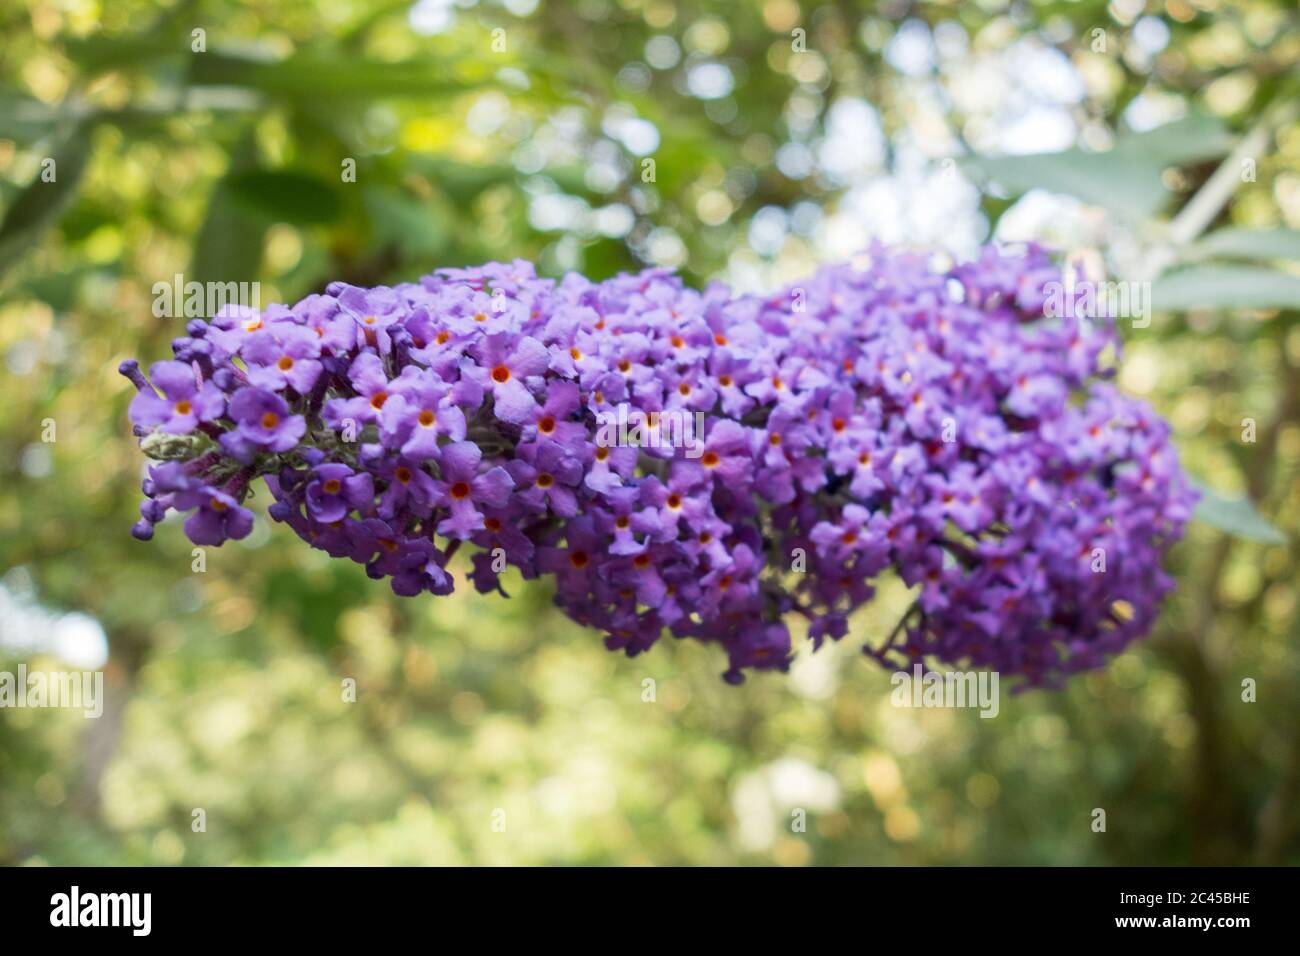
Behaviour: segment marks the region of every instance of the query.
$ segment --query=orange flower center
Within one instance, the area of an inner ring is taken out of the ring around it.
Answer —
[[[261,417],[261,424],[264,429],[273,429],[278,423],[280,419],[276,413],[268,411]]]
[[[504,365],[498,365],[492,370],[491,375],[492,379],[499,384],[503,384],[511,379],[511,371]]]
[[[329,495],[337,495],[341,490],[341,482],[337,479],[329,479],[322,483],[322,490]]]
[[[550,416],[546,416],[539,421],[538,426],[539,431],[544,434],[550,434],[554,431],[556,424],[554,418]]]
[[[403,466],[396,469],[395,474],[398,481],[403,484],[408,484],[411,480],[412,474],[409,468]]]
[[[451,487],[450,492],[453,498],[459,500],[467,498],[470,493],[470,487],[468,483],[464,482],[457,482]]]
[[[551,487],[554,483],[554,477],[548,473],[542,473],[537,476],[536,483],[537,487],[544,489]]]
[[[436,423],[436,414],[430,410],[422,410],[418,417],[418,421],[421,426],[426,428],[431,427]]]
[[[711,468],[715,467],[719,464],[720,460],[718,455],[712,451],[708,451],[702,456],[701,463],[707,468]]]
[[[287,371],[293,367],[294,363],[293,359],[289,356],[285,355],[279,360],[277,364],[282,371]]]
[[[387,392],[380,391],[371,396],[370,403],[371,407],[377,410],[382,409],[388,398]]]
[[[577,569],[585,568],[589,562],[589,557],[585,551],[578,550],[571,552],[569,558],[570,564]]]
[[[192,409],[191,403],[187,400],[181,400],[174,404],[174,411],[180,415],[187,415],[191,413]]]

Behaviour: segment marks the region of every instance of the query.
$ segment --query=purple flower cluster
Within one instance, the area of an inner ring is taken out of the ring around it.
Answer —
[[[1043,285],[1062,276],[1042,250],[986,250],[977,261],[951,268],[879,248],[771,297],[734,296],[720,284],[695,292],[659,269],[594,283],[576,275],[539,280],[528,262],[442,270],[413,284],[367,289],[338,284],[291,307],[228,308],[172,344],[176,358],[153,365],[150,384],[133,361],[122,367],[139,389],[130,413],[152,465],[135,535],[146,540],[170,509],[190,512],[185,531],[196,544],[214,544],[249,534],[253,514],[243,505],[253,479],[263,476],[275,500],[268,512],[314,547],[359,563],[402,595],[451,592],[450,558],[466,542],[473,546],[469,577],[480,592],[501,591],[500,573],[511,564],[526,578],[552,575],[559,607],[630,655],[649,649],[665,632],[723,645],[733,683],[749,668],[785,669],[792,656],[790,622],[802,617],[813,644],[841,638],[883,574],[893,574],[914,590],[915,603],[886,643],[867,652],[893,667],[921,660],[995,669],[1040,686],[1101,663],[1149,629],[1171,581],[1159,568],[1164,549],[1180,535],[1194,501],[1162,421],[1103,381],[1102,355],[1118,346],[1109,322],[1044,316]],[[703,423],[693,447],[653,440],[632,446],[604,440],[599,425],[622,411],[655,423],[673,414]]]

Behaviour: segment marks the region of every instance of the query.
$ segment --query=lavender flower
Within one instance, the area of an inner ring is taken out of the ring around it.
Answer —
[[[179,361],[162,361],[154,364],[150,371],[154,386],[163,393],[161,398],[151,387],[139,391],[131,403],[130,416],[134,424],[146,428],[156,427],[167,433],[184,434],[194,431],[200,423],[213,421],[221,416],[225,403],[225,396],[210,382],[200,382],[191,366]]]
[[[915,602],[888,645],[867,652],[889,667],[920,661],[999,669],[1029,685],[1055,685],[1076,671],[1097,667],[1149,630],[1172,582],[1159,566],[1164,552],[1182,533],[1194,502],[1163,421],[1104,381],[1098,357],[1117,340],[1110,326],[1067,314],[1045,322],[1043,286],[1061,275],[1045,252],[985,249],[976,261],[937,271],[926,257],[875,248],[851,266],[827,267],[800,284],[804,295],[733,296],[719,284],[697,293],[661,269],[592,283],[579,276],[540,280],[527,262],[440,271],[413,284],[367,289],[337,284],[290,307],[226,310],[173,344],[178,360],[154,365],[151,385],[133,361],[122,366],[138,389],[130,414],[152,466],[134,535],[145,540],[170,510],[191,512],[184,529],[197,544],[247,536],[253,516],[243,505],[253,479],[263,476],[274,500],[268,512],[314,547],[361,564],[401,595],[446,594],[455,586],[449,563],[462,546],[473,551],[467,575],[480,592],[501,591],[502,565],[555,580],[555,603],[577,622],[604,632],[607,646],[634,656],[669,634],[718,644],[727,655],[726,680],[788,667],[795,636],[805,632],[815,645],[847,636],[849,618],[889,575],[913,589]],[[649,423],[636,447],[608,443],[599,423],[615,412]],[[663,421],[698,414],[704,427],[677,447]]]

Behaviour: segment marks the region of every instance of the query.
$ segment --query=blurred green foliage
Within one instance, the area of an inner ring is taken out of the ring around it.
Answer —
[[[17,0],[0,10],[0,538],[0,666],[64,667],[50,639],[63,612],[90,614],[107,632],[109,708],[97,722],[63,710],[0,710],[0,862],[11,864],[541,863],[702,864],[1300,862],[1300,673],[1295,532],[1300,523],[1300,302],[1294,270],[1300,213],[1300,141],[1290,84],[1300,49],[1293,3],[1258,0],[811,3],[604,0],[535,4],[255,0]],[[882,173],[928,130],[932,165],[954,157],[984,190],[969,212],[984,235],[998,235],[1022,192],[1048,188],[1111,211],[1088,244],[1113,267],[1157,260],[1158,322],[1128,331],[1120,382],[1170,418],[1189,469],[1217,491],[1205,516],[1244,538],[1199,523],[1171,557],[1180,586],[1152,640],[1062,691],[1004,698],[999,717],[891,707],[889,678],[856,652],[890,630],[908,596],[888,588],[841,645],[799,658],[792,673],[727,687],[711,649],[669,641],[630,661],[551,610],[545,587],[515,581],[510,602],[468,595],[408,601],[273,528],[207,554],[207,571],[194,574],[188,542],[169,524],[148,547],[130,539],[142,459],[126,423],[122,358],[162,359],[183,321],[152,316],[152,284],[172,278],[261,281],[262,302],[292,301],[334,278],[373,285],[449,266],[520,257],[599,278],[650,263],[677,265],[693,283],[738,271],[771,279],[807,271],[824,251],[814,228],[790,227],[774,248],[753,240],[764,210],[835,212],[849,186],[816,163],[836,102],[872,103],[887,141]],[[1014,100],[972,104],[969,74],[909,65],[897,38],[930,28],[985,59],[1032,41],[1080,76],[1085,92],[1065,110],[1080,133],[1078,147],[1002,153],[983,146]],[[1180,234],[1226,156],[1252,142],[1251,164],[1190,234]],[[1185,112],[1181,123],[1134,130],[1135,104]],[[1258,702],[1242,702],[1243,678],[1258,682]],[[1107,833],[1090,830],[1096,807],[1107,810]]]

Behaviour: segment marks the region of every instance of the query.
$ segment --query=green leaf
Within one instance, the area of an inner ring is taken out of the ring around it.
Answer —
[[[43,272],[26,275],[22,280],[7,285],[0,297],[0,304],[32,298],[39,299],[58,311],[67,311],[77,303],[85,280],[94,275],[110,281],[118,276],[117,270],[90,264],[81,264],[69,268],[47,273]]]
[[[1105,153],[1087,153],[1075,147],[1061,152],[999,157],[967,157],[962,165],[975,169],[1015,194],[1040,189],[1071,195],[1086,202],[1138,218],[1154,214],[1167,200],[1170,194],[1161,179],[1162,165],[1147,158],[1115,150]]]
[[[1268,268],[1249,266],[1197,266],[1162,275],[1152,283],[1151,301],[1154,308],[1163,311],[1184,311],[1190,309],[1241,309],[1300,308],[1300,277]]]
[[[1287,538],[1281,531],[1261,516],[1250,501],[1244,498],[1227,498],[1193,478],[1192,484],[1201,495],[1194,512],[1195,518],[1217,529],[1237,537],[1266,544],[1277,545],[1286,544]]]
[[[1187,248],[1186,253],[1191,258],[1219,258],[1265,260],[1291,260],[1300,261],[1300,231],[1282,228],[1254,229],[1225,228],[1210,234]]]
[[[62,44],[65,55],[79,67],[84,75],[91,76],[112,69],[154,67],[158,60],[192,55],[193,29],[199,25],[195,21],[195,10],[199,0],[180,0],[162,11],[148,23],[134,23],[137,31],[126,34],[108,34],[96,32],[84,37],[66,37]]]
[[[258,275],[267,223],[261,217],[250,215],[234,197],[230,181],[250,171],[256,154],[251,135],[246,133],[241,143],[234,149],[231,169],[216,185],[209,200],[207,214],[194,245],[188,280],[229,282],[255,281]]]
[[[26,144],[50,133],[52,128],[59,118],[55,109],[17,90],[9,88],[0,88],[0,127],[5,137]]]
[[[1232,138],[1217,120],[1195,115],[1146,132],[1120,136],[1109,152],[1090,152],[1074,147],[1058,152],[996,157],[977,156],[965,158],[962,162],[1017,194],[1037,188],[1069,195],[1135,218],[1149,217],[1165,205],[1171,195],[1162,178],[1165,167],[1202,160],[1225,154],[1232,146]]]
[[[54,160],[51,167],[43,161],[35,177],[17,196],[7,211],[0,229],[0,273],[9,268],[25,253],[36,246],[44,232],[52,225],[75,196],[91,155],[91,124],[79,124],[56,145],[44,159]],[[42,177],[47,168],[55,178],[48,182]]]
[[[367,188],[364,193],[364,203],[377,241],[396,244],[404,255],[414,260],[435,261],[446,252],[455,221],[454,211],[438,200],[422,201],[400,192],[381,188]]]
[[[484,82],[487,77],[477,77],[475,84],[453,76],[445,64],[429,61],[405,61],[388,63],[380,61],[302,54],[279,61],[269,61],[227,53],[210,52],[193,57],[189,81],[196,86],[227,86],[250,87],[271,95],[304,98],[375,98],[447,96],[492,85]]]
[[[338,217],[342,204],[337,191],[320,178],[302,172],[279,170],[253,170],[230,176],[225,185],[232,199],[246,211],[273,221],[282,221],[297,224],[315,224],[334,222]]]
[[[1216,118],[1202,114],[1193,114],[1142,133],[1129,133],[1118,137],[1114,150],[1146,157],[1165,166],[1205,161],[1226,155],[1235,146],[1235,139],[1228,129]]]
[[[152,66],[161,58],[195,55],[191,53],[191,37],[172,31],[148,35],[111,36],[95,35],[85,38],[75,38],[65,41],[64,48],[68,58],[76,64],[85,75],[93,76],[114,69]]]
[[[504,183],[515,183],[518,174],[513,166],[507,164],[479,163],[473,164],[455,161],[441,156],[413,157],[407,163],[407,167],[428,179],[460,206],[469,206],[484,189]]]

